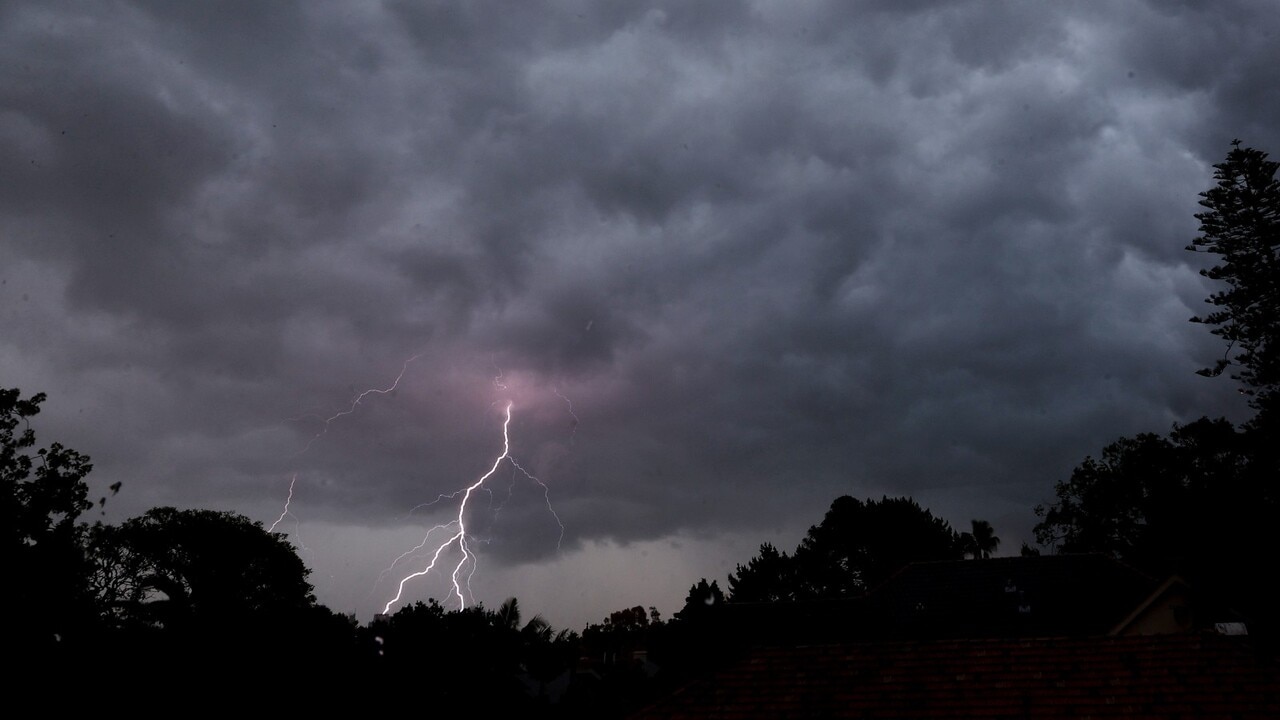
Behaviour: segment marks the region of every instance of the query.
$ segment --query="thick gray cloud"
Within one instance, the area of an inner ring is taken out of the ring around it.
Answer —
[[[1206,415],[1246,416],[1230,384],[1193,375],[1222,351],[1211,335],[1187,321],[1210,290],[1184,246],[1195,233],[1196,200],[1233,137],[1268,150],[1280,146],[1280,22],[1268,2],[1225,3],[771,3],[216,3],[9,3],[0,12],[0,383],[52,395],[38,430],[94,456],[96,484],[126,483],[107,518],[121,518],[159,503],[232,508],[271,523],[296,476],[291,532],[306,545],[324,600],[366,615],[387,599],[387,581],[368,591],[380,568],[454,511],[448,501],[413,510],[478,478],[501,449],[502,407],[513,401],[512,453],[548,486],[564,540],[539,487],[504,468],[474,508],[482,568],[510,584],[475,578],[480,600],[529,593],[573,623],[637,602],[670,607],[698,572],[719,577],[761,540],[793,545],[836,495],[910,494],[954,523],[990,518],[1012,552],[1034,524],[1031,508],[1082,458],[1116,437]],[[652,559],[664,584],[622,561],[630,548]],[[533,582],[541,570],[564,582]]]

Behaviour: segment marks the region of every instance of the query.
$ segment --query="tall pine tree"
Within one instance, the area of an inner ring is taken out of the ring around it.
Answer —
[[[1240,369],[1231,376],[1243,384],[1242,391],[1250,396],[1250,405],[1267,416],[1275,408],[1280,375],[1280,265],[1280,183],[1275,176],[1280,163],[1268,160],[1267,153],[1251,148],[1242,148],[1238,139],[1224,162],[1215,165],[1216,186],[1201,194],[1206,212],[1196,214],[1201,233],[1186,249],[1219,255],[1219,264],[1201,272],[1206,278],[1227,282],[1228,288],[1214,293],[1205,301],[1215,306],[1215,310],[1204,317],[1192,317],[1192,321],[1214,326],[1211,332],[1227,341],[1227,351],[1214,368],[1200,371],[1202,375],[1218,376],[1230,365]]]

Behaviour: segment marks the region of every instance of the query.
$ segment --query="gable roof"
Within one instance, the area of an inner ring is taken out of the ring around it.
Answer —
[[[1180,577],[1175,575],[1168,578],[1143,601],[1110,630],[1109,634],[1115,635],[1150,632],[1147,624],[1152,620],[1162,604],[1171,603],[1178,606],[1177,597],[1189,595],[1189,585]],[[1180,625],[1190,625],[1193,618],[1188,618],[1185,623],[1176,623]]]

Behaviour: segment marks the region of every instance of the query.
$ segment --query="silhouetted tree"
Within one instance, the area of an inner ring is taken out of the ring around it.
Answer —
[[[517,628],[508,626],[507,619],[478,605],[455,611],[446,611],[435,599],[404,606],[390,617],[377,620],[368,627],[380,655],[376,666],[389,684],[412,683],[416,693],[446,707],[460,707],[481,697],[492,707],[510,710],[517,706],[523,696],[517,682],[519,641]]]
[[[692,585],[686,597],[684,607],[673,616],[678,619],[684,621],[696,621],[706,618],[716,608],[724,603],[725,598],[716,581],[709,582],[703,577],[699,582]]]
[[[1192,321],[1214,326],[1211,332],[1228,342],[1227,354],[1213,369],[1200,371],[1207,375],[1219,375],[1229,364],[1241,367],[1232,377],[1242,382],[1254,408],[1263,411],[1275,404],[1280,380],[1280,183],[1275,176],[1280,163],[1267,160],[1267,153],[1251,148],[1242,148],[1236,139],[1224,162],[1214,166],[1216,186],[1202,194],[1201,205],[1209,209],[1195,216],[1200,220],[1200,234],[1186,249],[1220,255],[1221,263],[1201,273],[1207,277],[1227,282],[1229,289],[1213,293],[1206,301],[1218,309],[1204,317],[1192,317]]]
[[[416,697],[429,698],[433,707],[460,707],[478,702],[487,710],[496,709],[528,717],[531,710],[551,703],[548,687],[555,678],[566,677],[578,652],[578,638],[573,632],[557,632],[540,617],[522,623],[519,601],[512,597],[492,612],[477,604],[458,611],[446,611],[435,599],[406,605],[389,617],[380,616],[359,632],[365,648],[374,656],[372,666],[380,687],[411,686]]]
[[[583,646],[587,657],[593,664],[614,665],[627,660],[624,655],[637,649],[647,648],[655,631],[661,629],[663,624],[656,609],[650,608],[648,612],[641,605],[612,612],[600,623],[589,624],[582,633]]]
[[[1147,433],[1109,443],[1098,459],[1090,457],[1074,470],[1070,478],[1055,485],[1057,502],[1034,510],[1041,520],[1035,529],[1038,542],[1062,552],[1099,552],[1111,554],[1153,574],[1180,573],[1204,589],[1221,591],[1232,603],[1255,612],[1264,607],[1262,591],[1268,580],[1260,569],[1273,563],[1280,546],[1272,527],[1278,511],[1274,439],[1258,428],[1240,432],[1229,421],[1203,418],[1187,425],[1176,425],[1168,437]]]
[[[250,619],[281,618],[315,605],[307,569],[283,535],[268,533],[261,524],[236,513],[159,507],[117,526],[95,527],[91,543],[97,567],[94,583],[104,603],[126,624],[159,626],[171,629],[209,628],[236,626]]]
[[[45,649],[77,640],[90,630],[95,614],[88,588],[88,564],[81,545],[82,527],[76,522],[82,513],[92,507],[84,478],[92,468],[88,457],[57,443],[35,450],[35,434],[28,423],[46,397],[42,392],[23,400],[18,389],[0,389],[0,566],[4,567],[5,588],[0,594],[4,615],[11,623],[4,643],[5,651],[17,653]]]
[[[1104,552],[1147,567],[1170,569],[1170,561],[1187,556],[1197,548],[1218,545],[1214,537],[1230,531],[1228,515],[1246,512],[1250,491],[1248,439],[1227,421],[1202,419],[1185,426],[1175,425],[1168,438],[1150,433],[1120,439],[1106,446],[1099,458],[1088,457],[1073,472],[1069,480],[1055,484],[1057,503],[1034,510],[1041,519],[1035,530],[1038,541],[1064,552]]]
[[[586,625],[581,636],[580,672],[576,687],[571,693],[571,710],[566,716],[599,718],[628,717],[638,709],[651,703],[684,677],[682,671],[689,664],[699,662],[713,646],[705,624],[700,622],[664,623],[657,609],[638,605],[611,612],[602,622]],[[712,593],[709,584],[704,592]]]
[[[520,627],[521,614],[517,597],[510,597],[495,612],[494,617],[495,621],[499,626],[512,631],[517,631]]]
[[[569,637],[569,631],[561,631],[558,635],[552,625],[540,615],[535,615],[522,625],[522,619],[518,599],[511,596],[492,615],[495,624],[509,633],[515,634],[519,639],[522,648],[529,649],[539,645],[558,642]]]
[[[656,609],[651,607],[647,612],[644,607],[638,605],[633,607],[612,612],[598,627],[605,630],[628,633],[641,632],[649,628],[651,624],[660,623],[660,614]]]
[[[845,496],[836,499],[820,524],[812,526],[793,554],[789,556],[769,543],[762,544],[759,553],[729,576],[730,602],[764,602],[842,597],[860,594],[886,579],[894,572],[912,562],[961,559],[967,551],[988,558],[1000,542],[988,522],[974,521],[981,546],[970,533],[959,534],[944,520],[933,515],[910,498],[889,498],[861,500]]]
[[[799,582],[797,596],[817,598],[849,596],[863,592],[883,581],[900,568],[912,562],[961,559],[963,555],[959,536],[946,521],[933,515],[910,498],[883,498],[879,501],[869,499],[864,502],[848,496],[835,499],[821,523],[812,527],[793,555]]]
[[[798,582],[795,561],[785,552],[780,552],[770,543],[765,543],[760,546],[760,552],[744,565],[737,565],[736,572],[730,574],[728,578],[729,598],[730,602],[772,602],[796,599]]]
[[[1000,539],[994,533],[994,529],[987,520],[971,520],[971,532],[962,533],[960,541],[963,552],[975,559],[986,559],[992,556],[1000,544]]]

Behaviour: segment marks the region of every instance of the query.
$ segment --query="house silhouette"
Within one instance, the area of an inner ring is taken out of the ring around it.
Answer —
[[[683,718],[986,718],[993,717],[1200,718],[1280,718],[1280,669],[1273,655],[1261,651],[1239,616],[1177,578],[1153,578],[1100,554],[910,564],[863,597],[828,602],[727,605],[716,619],[715,637],[740,639],[742,645],[729,661],[708,671],[635,716],[647,720]]]

